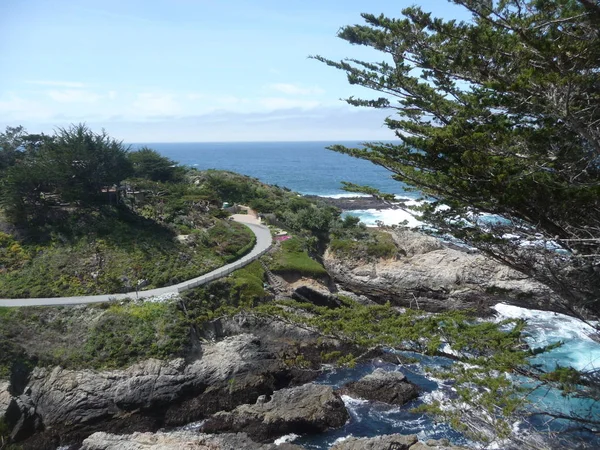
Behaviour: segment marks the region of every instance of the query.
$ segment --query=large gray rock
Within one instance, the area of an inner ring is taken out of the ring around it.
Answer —
[[[7,381],[0,381],[0,420],[2,420],[6,413],[12,400],[12,396],[9,391],[10,383]]]
[[[450,310],[478,308],[482,313],[490,313],[490,306],[504,300],[521,306],[561,311],[556,296],[545,286],[512,269],[482,255],[447,246],[433,237],[406,230],[391,231],[398,248],[397,258],[387,260],[359,260],[348,258],[339,258],[329,250],[324,256],[324,264],[329,273],[342,288],[364,295],[379,302],[391,301],[392,305],[417,308],[435,312]]]
[[[269,394],[289,380],[289,368],[260,340],[251,334],[243,334],[202,346],[200,359],[188,364],[182,359],[167,361],[147,360],[123,370],[102,371],[84,370],[77,371],[58,368],[35,368],[24,392],[18,399],[23,414],[13,430],[13,437],[18,440],[25,438],[34,429],[43,429],[44,439],[63,444],[81,440],[95,431],[129,432],[155,430],[161,426],[175,426],[201,419],[218,411],[229,410],[243,403],[255,402],[260,395]],[[37,440],[30,447],[42,446]]]
[[[351,382],[345,385],[341,390],[342,393],[347,394],[369,400],[378,401],[390,404],[398,405],[402,405],[418,397],[419,390],[418,386],[408,381],[405,375],[398,371],[390,372],[379,369],[355,382]]]
[[[453,446],[446,440],[430,440],[426,442],[418,442],[416,435],[407,435],[393,434],[391,435],[385,435],[372,438],[349,438],[332,446],[330,450],[468,450],[464,447],[459,447]]]
[[[406,435],[395,434],[391,435],[378,436],[373,438],[357,438],[351,437],[332,446],[330,450],[402,450],[409,450],[413,444],[417,443],[417,437],[414,435]]]
[[[340,397],[331,387],[313,384],[307,384],[302,386],[276,391],[268,402],[258,402],[253,405],[242,405],[230,412],[220,412],[208,419],[200,429],[204,432],[246,432],[254,441],[265,442],[290,433],[300,434],[315,433],[342,426],[349,419],[349,415]]]
[[[82,450],[179,450],[183,449],[191,450],[300,450],[304,447],[291,444],[283,444],[278,446],[273,444],[259,444],[252,441],[244,434],[207,435],[189,431],[177,431],[166,433],[162,432],[152,433],[135,433],[127,435],[118,435],[102,432],[95,433],[83,441]]]

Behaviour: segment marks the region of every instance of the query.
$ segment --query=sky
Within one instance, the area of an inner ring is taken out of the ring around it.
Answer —
[[[341,100],[350,96],[377,96],[363,88],[349,85],[344,73],[307,57],[318,54],[336,60],[349,57],[373,61],[380,61],[384,57],[371,49],[351,45],[335,36],[341,26],[362,22],[361,12],[399,17],[403,8],[415,4],[443,18],[466,18],[463,12],[444,0],[344,0],[305,0],[301,1],[253,0],[0,0],[0,127],[23,125],[31,132],[51,132],[56,128],[84,122],[94,130],[105,129],[112,137],[129,142],[301,141],[393,139],[393,133],[382,124],[389,112],[351,107]]]

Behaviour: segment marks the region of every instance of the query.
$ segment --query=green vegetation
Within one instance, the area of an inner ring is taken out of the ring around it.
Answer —
[[[235,305],[251,306],[255,304],[266,296],[266,292],[264,288],[264,283],[265,273],[260,262],[255,261],[243,268],[232,273],[230,277],[231,284],[230,291],[230,298],[237,299]]]
[[[130,303],[120,304],[102,304],[90,307],[56,307],[0,308],[0,377],[5,377],[17,370],[31,369],[35,366],[58,365],[71,369],[90,368],[108,368],[123,367],[147,358],[171,358],[184,355],[184,351],[189,342],[189,325],[186,316],[180,311],[175,303]]]
[[[369,229],[359,222],[359,218],[349,215],[342,220],[338,222],[332,227],[331,236],[330,250],[342,257],[356,259],[366,259],[364,260],[384,258],[387,259],[396,257],[398,249],[391,235],[387,232],[375,229]]]
[[[314,58],[346,73],[349,83],[373,90],[377,97],[363,99],[352,96],[346,101],[353,106],[392,110],[385,121],[397,143],[369,143],[358,149],[335,144],[331,150],[367,160],[391,170],[394,178],[423,193],[433,201],[416,208],[437,233],[449,233],[515,269],[549,286],[562,300],[562,306],[576,317],[600,314],[600,212],[597,201],[600,196],[600,109],[592,105],[600,104],[600,4],[586,0],[522,0],[492,1],[450,0],[470,14],[470,20],[462,21],[440,19],[416,6],[404,9],[400,19],[363,13],[365,24],[342,27],[337,36],[354,45],[362,45],[382,53],[383,62],[367,62],[355,59],[335,61],[319,56]],[[469,369],[445,375],[455,378],[460,399],[475,410],[483,408],[501,438],[509,432],[508,423],[501,418],[515,413],[520,407],[517,397],[503,394],[513,389],[504,372],[513,369],[518,352],[508,354],[509,342],[506,349],[494,348],[488,364],[481,360],[482,374]],[[567,394],[573,388],[580,396],[600,401],[600,383],[596,366],[584,375],[562,367],[543,380],[558,383]],[[573,420],[573,427],[592,429],[600,423],[590,410],[588,418],[566,413],[559,418]],[[354,252],[352,239],[336,237],[332,243],[335,252]],[[460,417],[439,409],[454,425],[464,427]],[[373,193],[368,187],[348,185],[349,190]],[[430,342],[435,330],[423,330],[423,338]],[[567,252],[556,252],[554,242],[562,246]],[[487,370],[497,364],[497,377]]]
[[[297,194],[281,188],[264,184],[253,179],[229,172],[208,170],[195,177],[196,182],[205,189],[214,192],[214,195],[227,202],[247,205],[260,213],[267,215],[269,220],[286,229],[300,235],[310,242],[311,250],[317,252],[323,251],[325,246],[329,239],[330,230],[339,220],[339,210],[323,203],[311,201],[301,197]]]
[[[563,297],[565,306],[576,315],[583,307],[599,314],[600,271],[591,270],[600,263],[600,163],[600,109],[593,106],[600,102],[600,33],[600,4],[589,0],[510,0],[497,2],[465,0],[451,0],[471,15],[468,21],[443,20],[416,6],[404,9],[400,19],[363,13],[365,24],[344,26],[337,35],[352,45],[362,45],[381,52],[385,61],[372,63],[353,59],[335,61],[319,56],[315,58],[346,73],[349,83],[373,90],[377,98],[348,98],[350,105],[391,110],[385,122],[397,143],[371,143],[362,148],[330,147],[334,151],[369,160],[390,170],[395,178],[436,200],[420,208],[423,218],[441,232],[448,232],[547,285]],[[538,241],[557,241],[571,253],[561,256],[545,245],[522,246],[533,237]],[[506,219],[493,222],[480,218],[482,213],[491,213]]]
[[[127,158],[127,151],[121,143],[109,137],[106,133],[96,134],[92,132],[83,124],[66,129],[58,129],[54,136],[40,136],[34,144],[24,146],[24,142],[33,138],[11,134],[9,129],[0,140],[1,144],[0,153],[5,155],[6,166],[0,173],[0,204],[9,220],[19,225],[41,224],[65,203],[76,205],[95,205],[105,203],[110,195],[109,189],[132,174],[132,167]]]
[[[212,219],[214,223],[210,228],[193,232],[185,243],[176,242],[175,233],[151,220],[109,208],[70,214],[70,221],[55,226],[48,242],[19,242],[6,235],[0,235],[0,255],[7,255],[0,270],[0,297],[29,297],[83,295],[134,291],[140,283],[144,288],[154,288],[174,284],[201,275],[240,257],[254,246],[255,236],[248,228],[240,224]]]
[[[114,305],[108,308],[90,329],[88,337],[80,353],[70,354],[69,359],[80,358],[83,365],[105,368],[114,367],[123,367],[134,361],[151,357],[165,359],[183,356],[183,351],[189,339],[189,327],[183,313],[172,303],[148,303],[136,304],[132,303],[123,305]],[[61,358],[61,354],[55,352],[55,357]]]
[[[165,182],[182,181],[185,175],[185,169],[177,165],[177,163],[161,155],[157,152],[147,147],[143,147],[136,151],[130,152],[127,155],[133,169],[133,177],[160,182]]]
[[[228,277],[194,289],[184,292],[183,299],[190,322],[196,325],[200,325],[204,322],[225,315],[233,314],[244,308],[250,308],[262,303],[268,298],[264,285],[265,275],[263,267],[258,261],[254,262],[233,273]]]
[[[0,237],[0,297],[45,297],[127,292],[142,288],[161,287],[193,278],[239,258],[254,247],[256,237],[247,227],[220,219],[220,197],[212,187],[193,184],[187,170],[147,148],[131,152],[104,133],[96,135],[83,125],[60,130],[53,136],[29,135],[21,128],[9,128],[0,135],[0,212],[6,219]],[[138,178],[125,179],[129,174]]]
[[[368,230],[359,238],[348,236],[340,236],[332,239],[330,246],[330,250],[342,257],[357,259],[390,259],[396,256],[398,249],[392,237],[389,233],[378,230]]]
[[[301,239],[295,237],[282,242],[279,249],[273,255],[269,265],[270,270],[275,273],[296,273],[304,276],[317,278],[327,275],[327,272],[323,266],[309,256]]]

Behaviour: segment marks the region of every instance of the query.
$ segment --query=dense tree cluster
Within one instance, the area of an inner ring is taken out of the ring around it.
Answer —
[[[95,133],[82,124],[63,129],[59,128],[53,135],[28,134],[23,127],[9,127],[0,136],[0,206],[9,221],[18,224],[42,222],[52,216],[52,211],[65,206],[88,207],[117,201],[119,184],[129,176],[153,181],[166,182],[182,181],[186,170],[173,161],[146,147],[131,152],[123,143],[112,138],[105,132]]]
[[[396,179],[420,190],[433,201],[422,208],[423,216],[441,232],[449,232],[508,264],[548,284],[563,298],[566,307],[576,314],[585,310],[600,313],[600,90],[600,5],[594,0],[506,0],[500,1],[452,0],[470,12],[473,19],[461,22],[436,18],[417,7],[404,9],[402,19],[363,14],[366,24],[343,27],[338,36],[350,43],[370,47],[384,54],[382,62],[368,62],[352,59],[333,61],[317,55],[318,60],[346,72],[349,82],[382,93],[377,99],[347,98],[350,105],[389,109],[392,113],[385,122],[399,141],[395,143],[367,143],[363,148],[331,147],[336,151],[372,161],[392,171]]]

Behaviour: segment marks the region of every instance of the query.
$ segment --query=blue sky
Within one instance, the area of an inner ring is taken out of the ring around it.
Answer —
[[[347,57],[378,61],[382,56],[366,48],[351,46],[335,36],[342,25],[361,23],[360,12],[382,13],[398,18],[403,7],[417,4],[441,17],[457,17],[461,12],[443,0],[399,1],[364,1],[178,0],[1,0],[0,5],[0,53],[3,59],[0,74],[0,126],[23,124],[30,132],[49,131],[56,127],[85,121],[93,129],[105,128],[112,136],[130,142],[156,142],[391,139],[393,135],[381,124],[386,113],[349,107],[340,98],[369,94],[358,87],[348,85],[344,74],[306,57],[317,54],[336,59]]]

